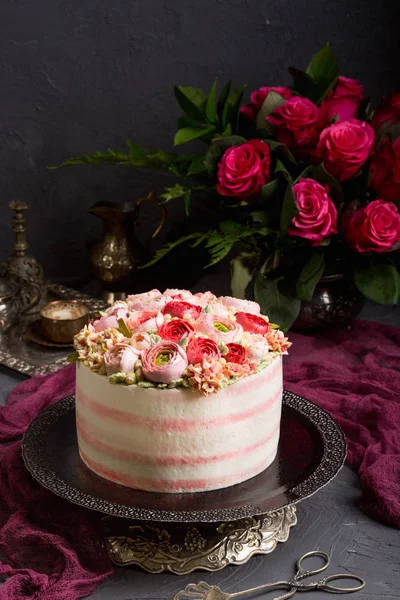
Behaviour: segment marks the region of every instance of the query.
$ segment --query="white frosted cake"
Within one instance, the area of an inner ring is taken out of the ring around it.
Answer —
[[[279,437],[282,399],[282,356],[290,345],[282,332],[261,315],[259,304],[229,297],[217,298],[210,292],[193,295],[185,290],[153,291],[129,297],[126,302],[117,302],[75,336],[77,368],[76,393],[76,416],[80,456],[86,465],[99,476],[129,487],[158,492],[196,492],[227,487],[250,479],[268,467],[275,459]]]

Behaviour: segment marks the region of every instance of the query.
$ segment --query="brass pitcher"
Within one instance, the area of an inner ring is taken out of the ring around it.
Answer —
[[[90,255],[91,270],[96,278],[111,288],[125,280],[136,268],[143,250],[136,237],[134,227],[139,217],[140,206],[145,202],[151,202],[157,204],[161,211],[161,221],[151,236],[152,240],[158,235],[164,226],[166,219],[166,209],[158,200],[153,192],[133,203],[116,203],[104,201],[97,202],[89,209],[89,213],[96,215],[103,221],[104,228],[102,238],[91,248]]]

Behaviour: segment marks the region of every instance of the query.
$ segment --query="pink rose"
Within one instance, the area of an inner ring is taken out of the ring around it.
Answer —
[[[250,96],[251,102],[245,106],[241,107],[240,112],[250,120],[254,120],[262,107],[270,91],[272,91],[278,94],[284,98],[289,99],[292,95],[292,90],[287,87],[262,87],[257,90],[253,91]]]
[[[158,298],[162,295],[160,291],[156,289],[154,289],[148,292],[129,295],[126,300],[128,307],[132,304],[138,301],[142,301],[145,302]]]
[[[196,330],[208,336],[217,342],[221,342],[225,344],[237,341],[241,338],[243,331],[241,326],[236,322],[230,319],[208,313],[203,313],[200,318],[196,322]]]
[[[298,96],[294,96],[286,101],[284,105],[278,107],[267,117],[267,121],[276,128],[276,139],[284,144],[289,148],[297,151],[302,155],[312,152],[313,148],[317,143],[319,131],[318,126],[319,111],[318,107],[309,100]]]
[[[319,246],[323,240],[329,237],[334,233],[337,233],[337,211],[335,206],[328,194],[329,188],[322,185],[313,179],[307,178],[302,178],[298,183],[293,186],[293,191],[299,211],[293,219],[291,224],[288,229],[288,234],[291,235],[305,238],[311,240],[313,246]]]
[[[268,345],[267,340],[259,335],[253,335],[250,341],[248,341],[247,348],[247,352],[249,361],[258,365],[261,361],[268,353]]]
[[[182,301],[173,301],[167,303],[163,309],[163,314],[169,314],[174,317],[183,318],[188,318],[197,319],[201,312],[201,308],[197,305]]]
[[[260,194],[262,186],[270,181],[271,167],[271,158],[269,146],[264,142],[260,140],[251,140],[239,146],[231,147],[225,151],[219,164],[217,177],[218,181],[216,186],[218,193],[224,196],[230,196],[246,200],[252,196]]]
[[[191,336],[194,331],[194,329],[190,323],[181,319],[173,319],[167,323],[165,323],[159,328],[158,334],[164,339],[173,341],[177,343],[183,339]]]
[[[135,348],[139,351],[141,351],[147,349],[152,345],[150,335],[144,332],[140,333],[137,333],[131,336],[130,342],[131,346]]]
[[[369,185],[380,197],[389,200],[396,202],[400,202],[400,137],[393,143],[386,139],[382,139],[381,143],[378,149],[371,159],[370,170],[371,177]]]
[[[142,370],[147,380],[159,383],[169,383],[174,380],[180,378],[188,365],[188,361],[186,353],[176,342],[161,340],[149,349],[142,352]]]
[[[224,306],[233,308],[237,311],[241,311],[249,313],[256,315],[259,315],[261,311],[260,306],[258,303],[249,300],[241,299],[236,298],[228,296],[225,296],[218,298],[218,301],[225,305]]]
[[[388,125],[392,125],[399,121],[400,121],[400,92],[392,92],[389,98],[385,97],[375,111],[372,118],[372,126],[376,131],[382,124],[388,123]]]
[[[162,314],[157,311],[151,311],[141,310],[133,312],[127,320],[126,323],[129,330],[135,333],[146,332],[146,331],[157,330],[162,324],[164,320]]]
[[[107,375],[110,375],[121,372],[126,373],[133,371],[136,362],[140,356],[140,352],[131,346],[126,344],[117,344],[107,351],[104,355],[104,363]]]
[[[317,156],[323,163],[327,171],[337,178],[341,182],[349,179],[358,173],[360,167],[364,164],[371,154],[374,142],[374,131],[372,127],[365,122],[354,119],[350,119],[352,120],[335,123],[322,131],[317,148]]]
[[[246,332],[255,333],[262,335],[266,333],[270,330],[270,326],[268,322],[262,316],[254,315],[250,313],[244,312],[239,312],[235,315],[237,321]]]
[[[400,215],[395,205],[391,202],[380,199],[378,199],[357,210],[351,205],[344,215],[342,225],[345,239],[351,248],[361,253],[366,252],[384,253],[392,249],[396,244],[400,242]]]
[[[200,364],[204,361],[214,361],[218,360],[221,356],[218,346],[214,340],[208,338],[198,337],[199,338],[194,338],[190,341],[187,349],[187,353],[189,364]]]
[[[361,101],[364,99],[364,88],[357,80],[339,76],[336,84],[334,88],[322,102],[320,108],[319,122],[323,126],[328,125],[330,120],[337,114],[338,121],[344,121],[356,118]]]
[[[103,330],[111,328],[116,329],[119,327],[118,321],[118,317],[115,315],[108,315],[98,319],[94,320],[92,323],[94,330],[97,332],[103,331]]]
[[[200,305],[201,306],[205,306],[208,304],[215,302],[217,299],[215,295],[211,292],[209,291],[205,291],[207,292],[197,292],[193,297],[192,301]]]

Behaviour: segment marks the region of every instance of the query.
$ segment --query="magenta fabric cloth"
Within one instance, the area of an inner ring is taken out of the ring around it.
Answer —
[[[329,412],[342,426],[348,442],[348,464],[358,472],[362,489],[361,508],[372,517],[394,527],[400,528],[400,329],[366,321],[355,321],[351,328],[338,328],[317,336],[293,333],[289,335],[293,344],[284,362],[284,380],[286,388],[314,402]]]
[[[0,586],[0,600],[38,599],[43,600],[76,600],[92,593],[96,588],[113,570],[103,543],[100,515],[74,505],[56,496],[42,487],[29,475],[22,461],[20,444],[23,433],[31,421],[40,411],[56,401],[74,392],[75,381],[74,366],[70,365],[54,374],[47,376],[35,376],[17,386],[10,395],[8,405],[0,408],[0,581],[6,579]]]

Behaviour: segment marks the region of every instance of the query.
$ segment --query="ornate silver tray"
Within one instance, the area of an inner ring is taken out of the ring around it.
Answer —
[[[0,364],[28,376],[50,373],[59,369],[67,363],[66,358],[72,352],[70,347],[61,348],[45,346],[34,342],[30,339],[29,330],[30,326],[38,317],[38,313],[34,313],[25,316],[16,324],[4,333],[0,333]],[[57,284],[49,284],[48,288],[49,292],[45,302],[56,299],[75,299],[84,301],[89,307],[91,311],[101,310],[106,306],[104,302],[96,298],[91,297],[76,290]]]
[[[205,522],[230,521],[256,516],[294,504],[311,495],[331,480],[343,465],[346,455],[346,443],[342,430],[329,414],[314,404],[286,390],[284,395],[280,442],[277,457],[270,467],[256,477],[237,485],[215,491],[187,494],[154,493],[137,490],[112,483],[96,475],[86,467],[79,457],[75,421],[75,396],[67,397],[41,412],[31,424],[25,434],[22,446],[23,459],[30,473],[43,485],[58,495],[76,504],[114,516],[143,520],[167,522]]]
[[[290,392],[284,391],[280,442],[277,456],[273,464],[261,474],[243,483],[220,490],[191,494],[164,494],[139,491],[115,484],[99,477],[87,468],[79,457],[75,423],[75,397],[70,395],[40,413],[26,431],[22,445],[22,454],[26,467],[34,478],[54,493],[76,504],[105,514],[104,520],[107,549],[111,560],[119,566],[135,564],[151,572],[171,571],[177,574],[186,574],[196,569],[219,570],[230,564],[242,564],[255,554],[272,552],[278,543],[288,539],[290,529],[296,524],[296,503],[313,494],[331,480],[343,466],[346,455],[346,443],[342,430],[329,414],[317,406]]]

